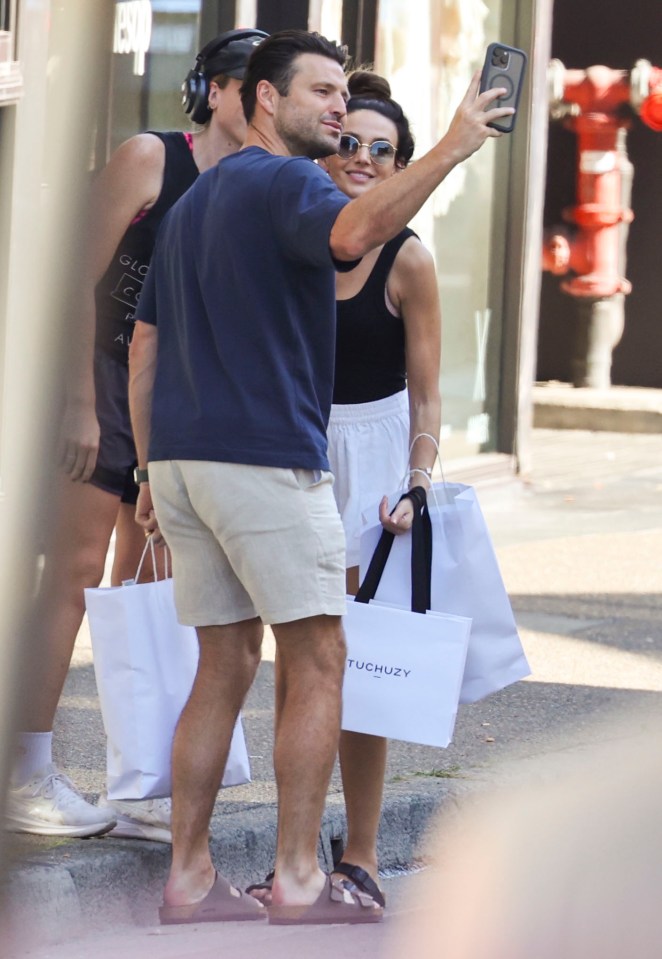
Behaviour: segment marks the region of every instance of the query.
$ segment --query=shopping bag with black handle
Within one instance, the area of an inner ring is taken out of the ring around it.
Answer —
[[[427,505],[432,527],[431,609],[471,618],[472,625],[460,698],[461,703],[474,702],[529,675],[530,670],[520,639],[508,595],[501,575],[491,539],[474,488],[465,484],[441,482],[433,484],[427,495]],[[376,599],[402,604],[407,602],[410,586],[409,533],[396,537],[387,566],[375,592]],[[374,508],[365,512],[366,526],[361,536],[360,557],[360,575],[367,569],[382,530],[381,524],[375,521],[379,511],[376,504]],[[390,504],[397,502],[402,490],[389,497]]]
[[[427,745],[445,747],[452,739],[471,623],[466,617],[430,611],[431,534],[426,509],[415,508],[415,520],[412,532],[405,535],[408,549],[407,598],[404,604],[391,603],[387,593],[384,603],[373,600],[380,580],[391,561],[389,557],[395,536],[383,529],[357,596],[349,598],[344,624],[348,650],[344,677],[342,729]]]

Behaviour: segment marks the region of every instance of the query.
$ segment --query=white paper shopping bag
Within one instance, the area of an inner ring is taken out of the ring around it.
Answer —
[[[389,561],[394,535],[383,530],[356,597],[349,599],[344,625],[348,650],[343,689],[343,729],[428,745],[446,747],[452,738],[466,657],[471,621],[467,618],[428,611],[430,606],[431,552],[432,540],[429,517],[423,508],[425,498],[418,496],[409,545],[409,602],[406,608],[375,601],[374,596]]]
[[[176,724],[190,693],[197,667],[198,645],[195,629],[177,623],[171,578],[162,581],[84,590],[92,644],[94,665],[102,716],[107,739],[107,783],[109,799],[138,799],[169,796],[171,792],[171,749]],[[250,766],[240,717],[234,730],[230,752],[222,783],[226,786],[250,782]]]
[[[348,651],[344,675],[342,729],[433,746],[445,747],[452,740],[471,624],[466,618],[435,613],[424,614],[377,603],[361,603],[348,596],[347,614],[343,620]]]
[[[437,483],[427,495],[427,505],[432,527],[431,609],[468,617],[472,620],[472,624],[460,703],[474,702],[529,675],[530,669],[520,641],[510,602],[501,576],[489,533],[473,487],[457,483]],[[405,533],[395,537],[389,559],[375,595],[376,599],[403,605],[408,602],[411,585],[410,567],[411,533]],[[360,571],[362,577],[383,530],[380,524],[372,522],[362,533]],[[401,490],[390,497],[391,507],[398,500]],[[377,515],[376,509],[364,513],[366,519]]]

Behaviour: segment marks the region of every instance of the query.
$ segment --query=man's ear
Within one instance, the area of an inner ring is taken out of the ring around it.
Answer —
[[[260,105],[269,115],[273,116],[275,112],[276,99],[279,95],[275,87],[268,80],[259,80],[256,86],[256,100]]]

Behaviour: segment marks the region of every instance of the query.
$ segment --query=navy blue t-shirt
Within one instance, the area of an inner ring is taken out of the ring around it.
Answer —
[[[169,212],[161,228],[136,314],[139,320],[158,325],[158,351],[153,397],[149,460],[196,459],[293,468],[328,469],[326,432],[333,390],[335,338],[335,269],[351,269],[354,263],[336,263],[329,248],[330,231],[340,210],[349,201],[323,170],[307,158],[274,156],[256,146],[226,158],[201,176]]]

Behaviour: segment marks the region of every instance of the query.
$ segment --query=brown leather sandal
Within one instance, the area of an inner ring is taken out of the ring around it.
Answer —
[[[267,918],[267,910],[257,899],[240,891],[231,885],[229,881],[217,873],[214,883],[206,897],[197,903],[176,906],[162,905],[159,909],[160,924],[192,924],[204,922],[239,921],[262,920]]]
[[[284,925],[351,924],[379,922],[383,917],[383,908],[376,903],[371,896],[358,891],[354,892],[327,876],[323,889],[316,901],[308,905],[271,905],[267,910],[270,924]]]
[[[333,872],[346,876],[349,881],[344,880],[340,880],[343,886],[353,892],[357,891],[365,893],[371,897],[377,904],[383,908],[386,906],[385,896],[368,872],[361,867],[343,861],[341,861],[334,865]]]

